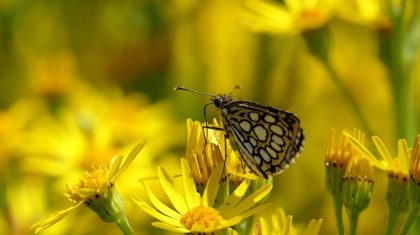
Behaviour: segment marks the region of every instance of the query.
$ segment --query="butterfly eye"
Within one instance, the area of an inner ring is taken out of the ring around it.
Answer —
[[[213,98],[214,105],[218,108],[220,108],[222,104],[223,100],[222,97],[218,96],[214,97],[216,98]]]

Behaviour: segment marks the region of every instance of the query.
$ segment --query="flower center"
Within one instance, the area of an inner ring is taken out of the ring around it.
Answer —
[[[217,222],[222,220],[222,218],[218,211],[214,208],[208,207],[199,206],[190,210],[182,217],[180,222],[188,229],[190,229],[194,226],[200,226],[198,227],[208,228],[215,224]]]
[[[106,190],[109,185],[108,178],[109,172],[109,168],[100,163],[92,165],[92,170],[85,172],[84,178],[80,179],[78,185],[67,185],[67,192],[65,193],[71,201],[76,202],[83,201],[95,195],[101,194]]]
[[[324,13],[316,9],[306,9],[301,12],[301,17],[306,20],[311,20],[318,21],[322,19],[324,15]]]

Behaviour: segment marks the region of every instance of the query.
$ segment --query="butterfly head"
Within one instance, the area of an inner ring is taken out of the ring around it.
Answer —
[[[187,91],[211,97],[210,99],[217,108],[221,108],[225,105],[224,104],[232,100],[232,96],[231,98],[230,94],[226,95],[214,95],[198,91],[190,89],[183,87],[175,87],[174,90],[180,90]]]
[[[213,97],[212,96],[211,100],[217,108],[222,108],[224,104],[232,100],[232,97],[229,95],[218,95]]]

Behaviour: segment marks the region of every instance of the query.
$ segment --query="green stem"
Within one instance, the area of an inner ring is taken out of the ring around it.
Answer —
[[[417,215],[418,209],[417,207],[410,207],[410,209],[407,214],[406,216],[400,232],[400,235],[406,235],[408,232]]]
[[[336,221],[338,233],[338,235],[344,235],[344,229],[342,213],[342,208],[343,204],[342,202],[342,198],[341,194],[338,198],[338,195],[334,195],[333,198],[334,198],[334,202]]]
[[[407,41],[407,33],[408,28],[404,19],[407,1],[402,1],[401,6],[395,6],[392,1],[387,0],[386,5],[391,17],[393,26],[393,30],[381,35],[382,50],[386,51],[385,56],[383,59],[389,70],[389,79],[392,86],[392,90],[394,98],[396,138],[405,138],[409,142],[413,142],[416,131],[415,86],[412,71],[413,64],[415,59],[408,59],[405,48]]]
[[[400,78],[399,84],[394,84],[394,93],[396,113],[396,118],[397,138],[405,138],[408,142],[412,142],[414,139],[415,133],[414,135],[415,128],[413,127],[414,121],[414,103],[412,97],[412,91],[411,91],[409,81]],[[393,78],[396,80],[398,78]]]
[[[118,226],[123,233],[125,235],[132,235],[134,234],[132,229],[130,225],[126,216],[124,215],[123,215],[119,217],[119,218],[116,222]]]
[[[311,53],[319,59],[319,60],[326,68],[330,78],[338,90],[349,105],[364,130],[368,136],[372,136],[372,132],[373,133],[355,100],[350,93],[343,82],[339,79],[329,60],[330,47],[331,41],[331,35],[329,25],[327,25],[316,30],[308,31],[303,34],[305,40]]]
[[[349,214],[350,220],[350,235],[356,235],[357,226],[359,214],[360,213],[353,211],[352,210]]]
[[[238,234],[242,234],[247,235],[252,234],[252,232],[254,216],[251,216],[246,219],[242,221],[242,222],[235,226],[235,229]]]
[[[337,76],[337,75],[329,62],[325,61],[323,61],[325,65],[330,78],[333,82],[336,87],[346,101],[350,106],[350,107],[356,116],[363,129],[367,135],[368,136],[373,136],[373,133],[366,119],[365,118],[356,102],[348,90],[343,82]]]
[[[392,211],[390,210],[387,221],[386,229],[385,230],[384,235],[392,235],[395,228],[396,223],[399,216],[399,213],[396,211]]]

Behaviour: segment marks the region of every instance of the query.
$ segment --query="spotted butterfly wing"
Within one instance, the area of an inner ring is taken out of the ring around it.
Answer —
[[[303,148],[304,137],[303,130],[300,126],[300,120],[293,114],[289,112],[258,104],[249,101],[233,100],[230,95],[214,95],[182,87],[175,87],[174,90],[182,90],[192,92],[210,97],[215,106],[221,110],[224,125],[232,144],[236,145],[243,159],[248,167],[256,174],[261,177],[267,178],[272,175],[279,174],[291,164]]]
[[[226,96],[218,96],[220,104],[215,103],[221,110],[224,124],[232,143],[236,145],[241,154],[243,159],[248,167],[256,174],[261,177],[268,178],[268,176],[279,174],[292,163],[303,148],[304,137],[303,130],[300,126],[300,120],[293,114],[289,112],[258,104],[249,101],[231,100],[231,98]]]

